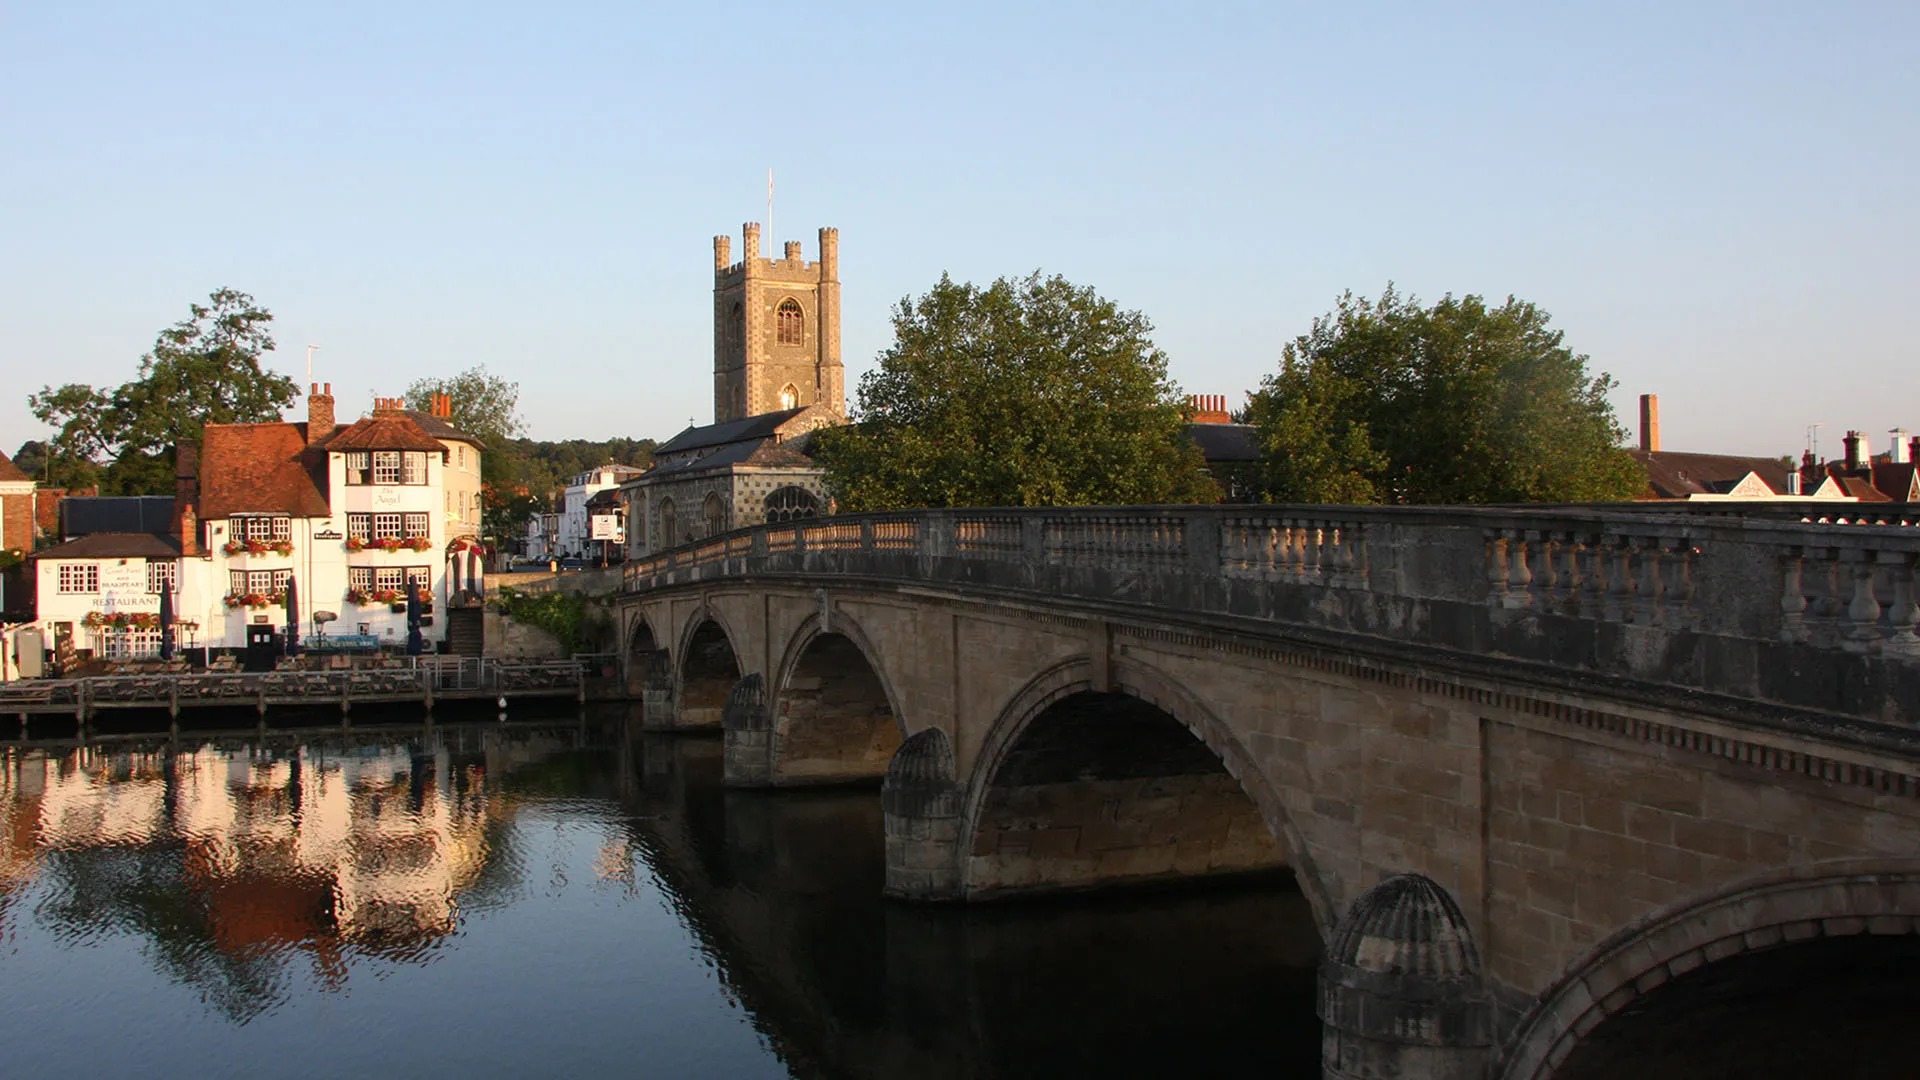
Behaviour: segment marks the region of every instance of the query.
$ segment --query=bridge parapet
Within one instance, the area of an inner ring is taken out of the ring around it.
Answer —
[[[1406,645],[1546,664],[1552,667],[1908,725],[1920,723],[1920,608],[1913,581],[1920,550],[1920,508],[1898,506],[1815,520],[1803,512],[1589,506],[1476,508],[1272,506],[948,510],[852,515],[744,529],[628,564],[623,585],[630,592],[752,578],[955,586],[1051,601],[1066,599],[1138,612],[1284,627],[1305,634],[1357,634]]]

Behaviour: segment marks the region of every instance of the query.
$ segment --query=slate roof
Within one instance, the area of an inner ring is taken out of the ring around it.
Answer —
[[[605,507],[619,507],[622,503],[618,488],[607,488],[595,493],[584,504],[588,510]]]
[[[1876,461],[1872,468],[1872,481],[1874,486],[1891,500],[1897,502],[1920,501],[1920,465],[1912,462],[1899,463]]]
[[[1199,447],[1208,464],[1249,462],[1259,460],[1261,456],[1256,429],[1253,425],[1225,423],[1190,423],[1185,426],[1188,438]]]
[[[217,519],[245,513],[276,513],[302,517],[329,516],[325,455],[307,449],[305,423],[261,423],[206,426],[200,458],[200,519]]]
[[[0,482],[33,482],[31,478],[15,465],[4,453],[0,453]]]
[[[1682,452],[1631,450],[1630,454],[1646,470],[1648,486],[1641,499],[1684,499],[1694,494],[1725,493],[1749,473],[1755,473],[1777,494],[1786,493],[1789,469],[1780,459]]]
[[[164,533],[170,531],[175,499],[165,496],[65,497],[59,504],[60,523],[59,534],[67,539],[94,533]]]
[[[480,449],[486,448],[480,439],[459,429],[447,419],[428,412],[413,410],[405,410],[405,416],[411,419],[428,435],[441,440],[457,440],[466,442]]]
[[[32,557],[37,560],[66,560],[96,558],[178,558],[182,552],[177,538],[145,532],[98,532],[38,551]]]
[[[791,409],[748,417],[738,420],[685,429],[654,451],[656,456],[683,452],[749,440],[770,437],[785,423],[807,409],[808,405]]]
[[[397,450],[446,451],[445,446],[421,427],[411,414],[385,413],[363,418],[337,431],[325,440],[324,447],[329,452],[356,450]]]

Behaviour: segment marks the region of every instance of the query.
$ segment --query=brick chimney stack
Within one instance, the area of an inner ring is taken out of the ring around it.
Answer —
[[[450,394],[439,393],[432,396],[430,414],[437,417],[450,419],[452,415]]]
[[[336,429],[335,410],[335,400],[331,393],[330,383],[322,384],[310,384],[307,442],[310,447],[324,441]]]
[[[1850,429],[1842,440],[1845,450],[1845,468],[1851,473],[1870,467],[1871,452],[1868,437],[1859,431]]]
[[[1647,452],[1657,452],[1661,449],[1657,394],[1642,394],[1639,399],[1640,409],[1640,450]]]
[[[195,442],[176,444],[176,489],[174,501],[173,530],[180,542],[182,555],[190,557],[203,554],[200,544],[200,532],[197,514],[199,453],[201,444]]]

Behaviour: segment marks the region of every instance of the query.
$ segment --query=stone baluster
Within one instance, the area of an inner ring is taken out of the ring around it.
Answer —
[[[1864,551],[1850,551],[1847,560],[1852,563],[1853,597],[1846,610],[1849,627],[1846,634],[1848,648],[1853,651],[1868,651],[1869,646],[1877,645],[1881,636],[1878,625],[1882,607],[1875,593],[1875,566],[1872,553]]]
[[[1607,554],[1601,537],[1591,534],[1580,539],[1579,559],[1584,560],[1580,584],[1580,614],[1584,617],[1603,619],[1608,595]]]
[[[1261,574],[1271,579],[1279,577],[1283,569],[1281,564],[1284,557],[1284,527],[1266,520],[1260,527],[1258,535]]]
[[[1607,544],[1614,563],[1609,571],[1604,618],[1615,621],[1624,621],[1630,616],[1635,586],[1632,563],[1633,550],[1631,540],[1624,537],[1613,537]]]
[[[1508,588],[1509,574],[1508,566],[1509,542],[1504,534],[1490,530],[1487,541],[1487,575],[1489,603],[1494,606],[1506,606],[1505,601]]]
[[[1289,578],[1296,581],[1304,579],[1307,572],[1306,557],[1306,530],[1304,525],[1299,519],[1289,519],[1287,531],[1287,569]]]
[[[1914,556],[1903,553],[1882,551],[1879,555],[1879,560],[1890,567],[1894,589],[1894,601],[1889,613],[1892,629],[1891,635],[1885,646],[1888,651],[1907,656],[1920,655],[1920,637],[1915,630],[1916,621],[1920,621],[1920,601],[1916,600]]]
[[[1662,598],[1665,603],[1667,621],[1676,626],[1686,626],[1691,622],[1694,593],[1693,573],[1697,552],[1691,540],[1683,538],[1662,538],[1660,542],[1663,553],[1663,576],[1665,586]]]
[[[1788,546],[1783,555],[1783,581],[1780,605],[1782,615],[1780,637],[1782,641],[1791,643],[1804,642],[1811,636],[1805,622],[1805,613],[1808,607],[1807,597],[1803,583],[1803,563],[1806,549]]]
[[[1319,521],[1310,520],[1305,523],[1302,540],[1303,574],[1308,580],[1318,580],[1323,571],[1322,527]]]
[[[1349,571],[1353,586],[1357,588],[1365,588],[1368,584],[1368,569],[1366,539],[1367,535],[1366,528],[1362,525],[1357,525],[1344,533],[1347,541],[1346,548]]]
[[[1523,530],[1513,529],[1503,531],[1508,542],[1506,562],[1508,573],[1507,588],[1503,595],[1503,606],[1510,608],[1521,608],[1529,605],[1532,599],[1530,592],[1532,573],[1528,563],[1528,548],[1527,533]]]
[[[1551,532],[1539,531],[1530,533],[1528,552],[1531,559],[1530,571],[1536,595],[1535,605],[1545,609],[1551,609],[1558,598],[1560,576],[1554,561],[1558,546]]]
[[[1662,569],[1665,553],[1658,538],[1641,538],[1628,542],[1638,553],[1638,576],[1632,604],[1634,621],[1649,624],[1654,622],[1659,611],[1664,586]]]

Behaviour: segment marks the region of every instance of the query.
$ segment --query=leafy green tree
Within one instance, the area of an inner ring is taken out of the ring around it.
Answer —
[[[1140,504],[1217,500],[1198,450],[1184,435],[1184,408],[1178,389],[1168,380],[1166,355],[1150,341],[1150,321],[1062,278],[1034,274],[1020,280],[999,279],[984,289],[943,277],[928,294],[902,300],[894,314],[895,341],[860,383],[854,423],[814,433],[814,451],[843,510],[921,507]]]
[[[1447,297],[1428,308],[1388,287],[1377,302],[1344,294],[1333,312],[1314,320],[1312,331],[1285,345],[1280,372],[1267,377],[1248,408],[1265,450],[1265,495],[1275,501],[1349,503],[1499,503],[1608,501],[1632,498],[1645,477],[1620,444],[1626,435],[1607,398],[1614,382],[1607,374],[1588,375],[1588,356],[1567,349],[1545,310],[1512,297],[1492,308],[1480,296]]]
[[[51,441],[30,440],[23,442],[12,457],[14,464],[29,476],[45,487],[65,489],[71,491],[93,487],[100,482],[101,468],[89,459],[60,452]]]
[[[108,459],[101,490],[110,494],[166,494],[172,492],[174,446],[199,439],[204,425],[275,421],[298,397],[298,386],[288,377],[263,370],[260,358],[275,347],[267,328],[273,315],[247,294],[225,287],[212,292],[206,305],[192,304],[190,317],[159,333],[152,351],[142,357],[136,379],[103,391],[83,383],[44,388],[28,400],[37,419],[59,429],[52,442],[58,455],[91,462]]]
[[[522,433],[524,425],[517,411],[519,385],[489,373],[483,364],[448,378],[417,379],[405,391],[404,398],[409,408],[421,411],[430,411],[435,394],[445,394],[451,399],[451,422],[460,429],[481,439],[489,450],[504,448],[509,441]],[[483,469],[488,459],[483,457]]]

